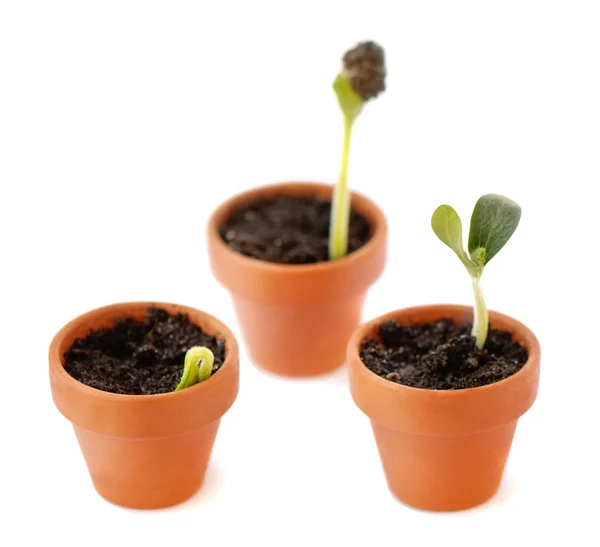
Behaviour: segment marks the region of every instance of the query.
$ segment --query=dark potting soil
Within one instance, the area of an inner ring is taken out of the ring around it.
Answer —
[[[76,340],[65,354],[65,370],[77,380],[89,386],[112,393],[142,395],[164,393],[174,391],[181,379],[186,351],[194,346],[206,346],[214,353],[213,374],[222,366],[225,356],[225,342],[202,332],[200,327],[190,323],[188,316],[181,314],[171,315],[163,309],[149,308],[143,322],[128,317],[120,318],[113,329],[92,331],[86,338]]]
[[[312,197],[303,197],[280,196],[271,199],[254,202],[236,211],[220,229],[220,235],[230,248],[247,256],[270,262],[285,264],[309,264],[328,260],[328,246],[331,209],[331,201],[325,201]],[[361,215],[352,210],[350,220],[348,246],[348,253],[355,251],[367,243],[372,236],[368,221]]]
[[[397,383],[418,388],[440,390],[454,390],[481,386],[499,381],[517,372],[527,361],[528,353],[519,343],[513,340],[509,332],[490,329],[484,350],[478,350],[471,334],[471,325],[457,327],[451,319],[442,319],[432,323],[404,327],[394,320],[383,323],[379,330],[379,339],[367,339],[363,342],[360,353],[361,360],[372,371],[384,378]]]

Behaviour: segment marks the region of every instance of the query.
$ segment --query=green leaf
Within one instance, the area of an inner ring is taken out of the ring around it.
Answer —
[[[474,266],[467,256],[463,248],[462,235],[462,224],[459,216],[455,210],[449,205],[440,205],[434,212],[432,216],[431,223],[432,228],[437,237],[451,249],[452,249],[470,272],[472,272]]]
[[[472,260],[481,267],[485,266],[504,246],[517,228],[521,215],[521,209],[519,205],[504,196],[493,194],[487,194],[478,199],[474,209],[471,220],[468,246],[468,250]]]
[[[361,113],[364,102],[362,99],[353,89],[348,78],[344,74],[339,73],[334,81],[333,86],[335,92],[341,109],[344,115],[349,121],[352,121]]]
[[[454,209],[448,205],[440,205],[433,213],[431,221],[432,228],[438,238],[454,251],[458,255],[464,254],[462,243],[462,224],[460,218]]]

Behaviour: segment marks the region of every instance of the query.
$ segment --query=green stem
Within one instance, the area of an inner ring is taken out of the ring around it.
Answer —
[[[352,128],[356,117],[344,115],[344,135],[341,167],[339,179],[334,191],[330,226],[329,249],[329,256],[332,260],[340,258],[347,254],[350,210],[350,195],[347,182],[348,168]]]
[[[488,312],[485,303],[480,281],[480,276],[471,276],[473,292],[475,298],[474,319],[472,334],[476,339],[476,345],[478,349],[483,350],[488,334],[489,323]]]

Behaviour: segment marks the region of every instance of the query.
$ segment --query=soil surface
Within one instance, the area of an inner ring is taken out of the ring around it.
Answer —
[[[220,229],[220,235],[230,248],[247,256],[270,262],[285,264],[307,264],[328,261],[328,247],[331,205],[331,201],[325,201],[312,197],[301,198],[286,196],[281,196],[255,202],[236,211]],[[358,213],[351,211],[348,246],[348,253],[355,251],[367,243],[372,236],[368,221]]]
[[[225,356],[225,342],[203,333],[200,327],[190,323],[189,318],[184,314],[171,315],[164,310],[150,307],[142,323],[130,318],[120,318],[113,329],[93,331],[84,339],[77,339],[65,354],[65,370],[77,380],[91,387],[112,393],[142,395],[164,393],[174,391],[182,376],[185,355],[188,349],[196,345],[208,347],[215,355],[213,374],[222,366]]]
[[[528,353],[519,343],[512,340],[510,332],[490,329],[484,350],[478,350],[475,345],[475,340],[471,335],[471,325],[457,327],[451,319],[442,319],[433,323],[409,326],[403,326],[394,320],[383,323],[379,330],[379,339],[366,339],[362,345],[360,355],[362,361],[369,369],[384,378],[397,383],[417,388],[441,390],[454,390],[481,386],[499,381],[517,372],[527,361]]]

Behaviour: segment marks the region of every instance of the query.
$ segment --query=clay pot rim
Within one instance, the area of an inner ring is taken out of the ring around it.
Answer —
[[[88,311],[75,317],[63,326],[54,336],[49,346],[48,355],[50,367],[50,373],[59,381],[78,391],[83,395],[98,396],[120,403],[136,403],[154,401],[161,401],[165,402],[176,397],[198,397],[201,393],[210,391],[220,382],[218,378],[223,378],[227,381],[226,375],[219,374],[232,367],[239,351],[238,344],[231,330],[219,320],[213,316],[199,309],[171,302],[145,301],[126,301],[102,306]],[[165,393],[137,395],[133,394],[122,394],[109,392],[92,387],[73,378],[64,368],[64,355],[60,353],[60,349],[65,339],[71,336],[73,331],[81,327],[99,315],[109,316],[115,320],[128,315],[126,311],[132,308],[148,308],[154,307],[177,313],[201,315],[206,325],[199,325],[190,318],[190,322],[199,326],[204,330],[204,326],[209,324],[210,335],[225,340],[225,359],[219,370],[205,381],[182,390]]]
[[[283,190],[293,187],[320,190],[330,189],[333,191],[334,185],[320,182],[300,181],[289,181],[268,184],[254,187],[234,195],[219,204],[208,220],[208,234],[215,244],[230,256],[234,260],[247,266],[271,270],[285,270],[286,273],[303,275],[328,269],[332,270],[349,268],[355,263],[360,261],[377,245],[385,238],[387,230],[387,220],[376,203],[364,194],[351,190],[351,201],[362,201],[372,211],[360,213],[367,218],[373,229],[371,237],[367,243],[358,249],[337,260],[331,260],[308,264],[283,264],[261,260],[256,258],[247,256],[233,250],[224,242],[219,233],[219,227],[229,211],[234,210],[237,203],[241,201],[252,202],[252,196],[273,190]],[[284,191],[280,195],[287,195]]]
[[[472,315],[473,307],[459,304],[429,304],[431,305],[414,306],[398,309],[379,316],[359,326],[349,341],[348,346],[349,361],[351,351],[354,359],[362,365],[361,370],[368,376],[370,381],[378,384],[383,388],[394,391],[400,394],[424,395],[442,398],[460,397],[467,393],[481,393],[502,388],[510,383],[517,382],[524,376],[530,374],[532,368],[538,366],[541,354],[540,344],[534,333],[525,325],[519,321],[509,316],[493,310],[489,310],[489,316],[491,325],[496,320],[512,325],[512,332],[520,331],[523,336],[520,342],[528,352],[528,358],[526,362],[517,372],[502,380],[481,386],[469,388],[450,390],[438,390],[408,386],[387,380],[372,371],[365,365],[360,357],[360,348],[368,333],[390,319],[397,319],[401,315],[432,312],[438,309],[453,308],[458,312]],[[440,320],[443,314],[439,316]]]

